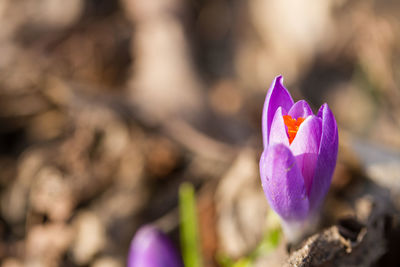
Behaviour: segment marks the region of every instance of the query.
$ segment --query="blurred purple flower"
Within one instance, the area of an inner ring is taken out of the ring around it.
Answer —
[[[294,103],[293,99],[282,83],[282,76],[278,76],[272,84],[267,94],[262,115],[262,129],[264,148],[260,161],[260,172],[263,189],[270,205],[275,212],[281,217],[284,228],[288,225],[301,225],[316,216],[330,185],[336,163],[338,147],[338,133],[336,121],[327,104],[323,104],[320,108],[317,115],[314,115],[307,102],[303,100]],[[294,229],[286,229],[288,233]]]
[[[130,267],[183,267],[182,261],[178,253],[172,243],[168,238],[168,237],[153,226],[145,225],[140,228],[136,233],[131,243],[127,266]]]

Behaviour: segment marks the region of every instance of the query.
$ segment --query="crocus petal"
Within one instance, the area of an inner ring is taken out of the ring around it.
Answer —
[[[338,131],[336,121],[333,114],[329,108],[327,104],[323,104],[320,109],[318,113],[318,117],[322,119],[322,133],[321,142],[320,142],[318,159],[313,183],[311,187],[310,196],[310,203],[312,203],[312,209],[318,209],[320,205],[329,188],[336,163],[337,158],[338,146]]]
[[[262,117],[262,129],[263,137],[264,149],[268,146],[269,140],[269,135],[272,122],[273,118],[278,107],[283,107],[286,111],[290,110],[290,109],[294,102],[290,94],[284,86],[283,87],[282,80],[283,80],[282,76],[276,77],[269,90],[265,99]]]
[[[317,163],[318,156],[321,137],[321,119],[318,117],[313,115],[306,118],[306,119],[300,126],[296,136],[290,146],[291,151],[296,158],[299,168],[304,178],[305,187],[308,195],[310,191],[311,186],[314,176]]]
[[[281,143],[286,145],[289,146],[289,140],[288,136],[284,122],[283,115],[286,115],[286,111],[283,110],[282,107],[279,107],[276,112],[272,122],[270,135],[269,138],[269,145],[271,145],[275,143]]]
[[[144,266],[149,267],[183,267],[182,262],[175,248],[167,236],[155,228],[147,225],[140,228],[135,235],[134,239],[132,241],[128,258],[127,267],[142,267]]]
[[[297,165],[296,160],[289,148],[285,145],[281,144],[275,144],[268,147],[261,156],[260,163],[260,171],[263,189],[266,196],[273,210],[279,214],[283,219],[288,221],[304,219],[308,215],[309,204],[304,185],[304,181],[300,171]]]
[[[313,113],[310,107],[306,101],[304,100],[299,100],[292,106],[288,113],[291,117],[296,119],[300,117],[305,118],[311,115],[313,115]]]

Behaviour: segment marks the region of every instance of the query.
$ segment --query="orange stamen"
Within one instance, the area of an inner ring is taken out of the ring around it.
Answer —
[[[287,127],[289,138],[289,143],[291,144],[295,137],[301,124],[305,119],[301,117],[297,118],[297,120],[293,118],[289,115],[283,115],[284,123]]]

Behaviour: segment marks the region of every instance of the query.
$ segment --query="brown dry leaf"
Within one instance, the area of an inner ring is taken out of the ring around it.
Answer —
[[[222,178],[217,188],[215,196],[215,202],[217,206],[217,232],[221,250],[234,258],[244,255],[256,246],[262,237],[264,230],[266,213],[268,209],[266,200],[261,187],[261,183],[259,179],[257,159],[254,151],[250,150],[243,150],[232,164],[230,168]]]
[[[81,211],[74,220],[73,224],[75,228],[76,233],[74,243],[72,247],[72,255],[75,262],[79,265],[84,265],[88,264],[99,251],[104,247],[106,239],[104,226],[101,221],[95,213],[88,211]]]
[[[175,10],[179,12],[185,8],[185,2],[176,0],[166,1],[155,1],[150,4],[140,0],[122,1],[126,8],[127,14],[135,26],[135,35],[132,43],[131,52],[135,59],[134,68],[129,85],[130,93],[133,102],[139,107],[139,111],[145,116],[147,122],[155,122],[166,121],[177,115],[189,118],[203,105],[201,90],[202,86],[196,72],[191,59],[188,40],[185,34],[183,22],[178,16],[174,16],[171,11]]]
[[[62,224],[54,223],[56,224],[38,225],[32,227],[28,234],[26,242],[26,266],[58,266],[58,263],[70,245],[73,237],[72,235],[73,233],[72,229],[68,225]]]

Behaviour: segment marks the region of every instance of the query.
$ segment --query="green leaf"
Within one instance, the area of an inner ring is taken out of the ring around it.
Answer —
[[[185,266],[190,267],[201,267],[202,263],[200,253],[196,211],[195,195],[193,185],[189,183],[184,183],[180,186],[179,193],[179,199],[180,221],[180,237],[182,253]]]

